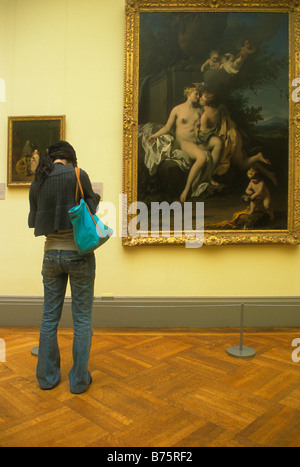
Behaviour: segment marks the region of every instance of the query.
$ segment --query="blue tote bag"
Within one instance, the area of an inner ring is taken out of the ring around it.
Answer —
[[[75,169],[77,180],[76,194],[75,199],[78,204],[68,212],[73,226],[74,240],[80,255],[85,255],[92,252],[109,240],[113,233],[112,229],[105,225],[97,216],[92,214],[87,204],[84,200],[84,195],[80,180],[80,169],[76,167]],[[78,203],[79,191],[81,196],[80,202]]]

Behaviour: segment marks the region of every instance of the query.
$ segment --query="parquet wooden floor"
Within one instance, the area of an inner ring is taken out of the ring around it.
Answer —
[[[6,348],[6,361],[0,364],[0,447],[7,447],[193,447],[300,447],[300,364],[292,361],[292,340],[300,337],[300,329],[262,330],[245,330],[244,345],[256,349],[257,355],[250,359],[237,359],[228,355],[226,349],[233,345],[239,345],[239,330],[107,330],[95,329],[90,364],[93,382],[87,392],[81,395],[72,395],[69,391],[68,375],[72,361],[72,329],[60,329],[59,336],[62,364],[62,378],[58,387],[51,391],[43,391],[39,389],[35,376],[36,357],[31,355],[31,349],[38,344],[39,329],[35,328],[0,328],[0,338],[4,339]]]

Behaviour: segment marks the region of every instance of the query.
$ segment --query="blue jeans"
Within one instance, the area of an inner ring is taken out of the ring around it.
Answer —
[[[68,279],[69,277],[72,297],[72,313],[74,329],[73,346],[73,366],[69,374],[70,388],[72,393],[83,393],[91,382],[91,375],[88,369],[89,358],[92,338],[92,309],[94,297],[95,265],[95,259],[94,252],[86,256],[81,256],[75,251],[48,250],[44,254],[42,273],[44,288],[44,298],[43,317],[41,323],[39,349],[37,368],[37,379],[42,389],[53,389],[60,381],[60,355],[57,337],[57,330],[61,317]]]

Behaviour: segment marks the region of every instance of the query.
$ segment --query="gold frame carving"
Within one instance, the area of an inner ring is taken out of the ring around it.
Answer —
[[[31,149],[37,147],[38,151],[43,153],[48,147],[56,141],[65,139],[65,124],[66,118],[63,114],[62,116],[26,116],[8,117],[8,156],[7,179],[7,186],[13,188],[19,188],[30,187],[32,181],[34,176],[30,169]],[[16,167],[19,162],[20,166],[20,173],[16,173]],[[36,128],[32,125],[36,124]]]
[[[286,244],[295,245],[300,243],[300,103],[294,102],[291,98],[293,88],[291,84],[294,79],[300,77],[300,0],[294,0],[183,0],[179,1],[171,0],[126,0],[125,13],[125,62],[123,142],[123,192],[126,196],[123,207],[122,224],[123,233],[122,242],[124,246],[169,245],[183,245],[188,240],[186,236],[155,237],[147,236],[132,237],[128,233],[128,224],[130,220],[128,213],[128,207],[137,201],[138,149],[139,62],[139,52],[140,14],[146,12],[234,12],[288,13],[289,21],[289,163],[288,210],[287,229],[279,230],[205,230],[204,237],[204,245],[251,244]]]

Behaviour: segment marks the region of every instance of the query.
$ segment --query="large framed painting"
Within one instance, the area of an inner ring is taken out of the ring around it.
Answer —
[[[29,186],[34,178],[34,171],[38,162],[40,154],[44,153],[50,145],[59,140],[63,140],[65,135],[65,116],[27,116],[23,117],[19,116],[17,117],[8,117],[8,179],[7,183],[8,187],[24,187]]]
[[[300,103],[300,3],[292,0],[231,1],[211,0],[187,1],[157,0],[126,0],[124,131],[123,180],[123,246],[186,244],[187,239],[197,238],[199,244],[211,245],[264,243],[279,244],[298,244],[300,236],[299,176],[300,158]]]

